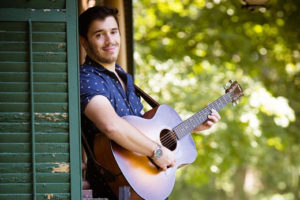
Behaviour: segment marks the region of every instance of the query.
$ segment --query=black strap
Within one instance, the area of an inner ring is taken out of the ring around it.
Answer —
[[[136,85],[134,83],[134,86],[138,95],[142,97],[152,108],[159,106],[160,104],[151,97]]]
[[[84,148],[89,158],[93,160],[94,164],[99,168],[101,174],[103,175],[104,179],[108,182],[114,181],[117,177],[117,176],[121,174],[115,174],[106,168],[101,165],[96,159],[94,154],[90,146],[84,133],[85,132],[81,132],[82,139]],[[141,96],[152,108],[159,106],[159,103],[157,102],[151,97],[141,89],[138,86],[134,85],[137,95]]]

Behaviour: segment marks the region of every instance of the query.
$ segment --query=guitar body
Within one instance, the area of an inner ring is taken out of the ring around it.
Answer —
[[[167,198],[171,192],[174,186],[177,168],[187,164],[192,163],[195,159],[197,154],[194,142],[190,134],[188,134],[179,140],[176,139],[171,130],[182,121],[178,114],[169,106],[165,105],[161,105],[157,109],[153,117],[149,119],[147,119],[135,116],[128,116],[122,117],[127,121],[153,140],[160,143],[174,152],[176,158],[176,162],[175,166],[164,171],[160,170],[152,163],[148,157],[126,150],[114,142],[110,142],[110,148],[108,148],[107,142],[101,142],[102,144],[96,143],[99,139],[95,141],[94,149],[96,154],[96,160],[109,169],[116,173],[122,172],[124,180],[119,183],[112,184],[116,191],[118,187],[125,185],[130,185],[134,193],[137,193],[142,199],[153,199],[158,200]],[[112,152],[112,155],[100,154],[99,148],[101,148],[104,154],[103,148]]]

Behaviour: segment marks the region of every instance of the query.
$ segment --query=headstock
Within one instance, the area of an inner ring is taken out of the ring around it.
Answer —
[[[243,91],[241,87],[237,81],[232,82],[230,79],[229,82],[224,86],[225,92],[230,94],[231,101],[233,104],[234,105],[238,103],[239,98],[243,96]]]

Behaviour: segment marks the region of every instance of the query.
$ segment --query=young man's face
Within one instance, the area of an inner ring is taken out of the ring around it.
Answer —
[[[89,56],[96,61],[102,64],[107,65],[114,65],[117,59],[119,53],[120,45],[120,35],[118,25],[116,21],[113,16],[109,16],[102,20],[94,20],[91,24],[88,31],[87,36],[87,40],[86,49]]]

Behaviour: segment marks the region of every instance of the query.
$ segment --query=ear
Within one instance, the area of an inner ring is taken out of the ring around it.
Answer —
[[[84,37],[80,36],[79,37],[80,46],[81,44],[85,50],[86,52],[88,48],[88,43],[86,39]]]

